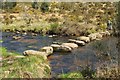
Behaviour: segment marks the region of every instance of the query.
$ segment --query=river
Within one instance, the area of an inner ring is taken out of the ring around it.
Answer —
[[[97,70],[95,69],[101,65],[99,64],[101,64],[107,61],[110,62],[111,62],[111,60],[117,61],[118,59],[118,50],[116,46],[118,41],[118,38],[116,37],[107,37],[102,40],[97,41],[93,41],[89,43],[84,46],[80,46],[79,48],[75,49],[71,52],[66,53],[60,52],[54,52],[52,56],[51,54],[48,58],[52,71],[52,76],[57,76],[58,74],[70,72],[77,71],[84,69],[86,66],[90,66],[92,70]],[[2,46],[7,48],[9,51],[19,53],[17,54],[22,54],[22,52],[29,49],[38,50],[43,47],[46,46],[48,46],[52,44],[52,42],[68,42],[69,37],[61,37],[63,36],[52,37],[52,38],[47,35],[47,36],[38,35],[34,36],[30,33],[26,34],[19,34],[8,32],[2,32],[2,39],[3,41]],[[13,39],[13,36],[21,36],[22,38],[17,40]],[[110,59],[105,56],[107,54],[109,54]]]

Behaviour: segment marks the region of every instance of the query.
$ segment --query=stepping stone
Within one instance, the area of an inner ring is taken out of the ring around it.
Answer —
[[[71,39],[67,40],[70,42],[73,42],[79,45],[80,46],[84,46],[86,44],[84,43],[86,42],[77,40]]]

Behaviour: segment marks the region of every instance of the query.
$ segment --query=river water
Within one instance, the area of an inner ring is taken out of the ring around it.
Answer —
[[[114,37],[107,37],[102,40],[98,41],[94,41],[89,43],[84,46],[80,46],[79,48],[75,49],[71,52],[67,53],[59,52],[54,52],[52,56],[51,54],[48,58],[52,71],[52,76],[57,76],[58,74],[70,72],[76,71],[80,71],[84,69],[86,66],[90,66],[92,70],[97,70],[95,69],[101,65],[99,64],[101,64],[107,61],[110,62],[114,60],[115,61],[119,60],[118,59],[118,50],[116,46],[118,41],[118,38]],[[68,42],[69,37],[64,37],[60,36],[49,38],[51,37],[45,36],[40,35],[34,36],[33,37],[31,33],[26,34],[19,34],[8,32],[2,32],[2,39],[3,41],[2,46],[7,48],[9,51],[19,53],[17,54],[22,54],[22,52],[29,49],[38,50],[43,47],[46,46],[48,46],[52,44],[52,42],[56,41],[57,42]],[[20,36],[23,38],[16,40],[15,39],[14,41],[13,36]],[[104,56],[107,54],[109,54],[109,56]]]

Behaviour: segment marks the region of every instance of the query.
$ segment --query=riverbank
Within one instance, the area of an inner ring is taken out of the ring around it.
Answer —
[[[36,56],[27,56],[27,57],[13,53],[9,52],[4,48],[0,47],[0,51],[2,51],[2,56],[1,60],[2,60],[0,63],[0,67],[2,67],[2,70],[0,70],[2,74],[0,75],[2,80],[2,78],[47,78],[49,78],[47,79],[51,78],[50,72],[51,74],[51,72],[48,61],[45,61],[42,57]],[[119,77],[118,69],[120,69],[116,66],[117,67],[104,67],[105,69],[100,69],[100,68],[96,71],[91,70],[90,68],[86,66],[86,68],[84,70],[80,71],[67,73],[63,73],[56,78],[72,78],[87,79],[85,78],[90,79],[102,78],[107,79],[105,78],[114,79],[118,79]],[[102,68],[102,66],[100,67]],[[105,75],[102,75],[103,74]]]
[[[31,3],[24,3],[24,4],[20,3],[16,3],[18,4],[12,9],[14,11],[12,12],[7,12],[7,11],[3,9],[5,12],[0,14],[0,21],[1,19],[0,25],[1,31],[22,32],[30,32],[39,33],[44,35],[48,34],[52,34],[72,36],[83,36],[93,33],[103,31],[105,31],[107,27],[107,22],[109,19],[112,23],[112,25],[116,30],[115,26],[116,14],[116,3],[106,2],[100,3],[90,2],[88,3],[50,3],[48,7],[49,9],[49,10],[45,12],[39,11],[39,9],[34,9],[36,8],[32,7]],[[18,11],[19,12],[15,13],[14,12]],[[21,7],[21,4],[23,5]],[[25,4],[26,4],[26,8],[25,5]],[[26,10],[23,10],[24,9]]]
[[[4,78],[50,78],[50,72],[51,68],[49,67],[49,63],[46,59],[45,61],[41,56],[27,56],[19,55],[15,53],[8,52],[5,48],[1,47],[0,46],[0,51],[2,51],[2,60],[0,62],[1,65],[0,66],[2,68],[1,73],[1,79]]]
[[[60,18],[61,21],[58,20],[60,19],[56,16],[55,18],[57,17],[58,21],[57,22],[53,22],[45,21],[48,20],[49,20],[49,18],[45,18],[47,19],[45,20],[43,18],[39,21],[35,21],[31,23],[27,24],[25,19],[24,21],[23,19],[14,21],[13,22],[6,25],[5,23],[1,23],[0,26],[0,31],[7,32],[13,32],[18,33],[31,32],[40,34],[44,35],[48,34],[51,35],[58,34],[56,35],[70,36],[74,36],[87,35],[91,33],[93,33],[101,31],[105,31],[105,28],[108,26],[104,25],[102,26],[98,29],[99,28],[95,25],[90,23],[88,24],[87,24],[84,22],[77,22],[69,20],[70,19],[69,17],[65,19],[67,20],[65,21],[64,22],[64,17],[62,17],[62,21]],[[51,14],[45,14],[48,16]]]

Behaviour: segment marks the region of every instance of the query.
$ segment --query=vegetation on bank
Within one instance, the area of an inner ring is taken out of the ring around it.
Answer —
[[[83,79],[83,75],[79,72],[70,72],[72,73],[62,74],[58,76],[61,78],[79,78]]]
[[[42,3],[38,2],[28,3],[13,3],[9,4],[9,2],[6,3],[2,3],[5,4],[5,5],[1,7],[1,11],[3,12],[2,16],[0,18],[1,22],[0,27],[3,27],[0,30],[5,31],[14,31],[12,32],[19,31],[24,32],[30,31],[43,34],[55,34],[72,35],[76,36],[85,35],[92,33],[94,33],[100,31],[105,31],[107,26],[107,20],[109,20],[114,23],[115,23],[116,17],[116,7],[117,3],[105,2],[97,3],[93,2],[85,3],[58,3],[54,2],[48,3],[44,2]],[[114,24],[113,26],[115,26]],[[12,12],[9,12],[10,11]]]
[[[64,74],[59,75],[58,77],[60,78],[78,78],[82,79],[89,78],[89,79],[94,78],[98,78],[96,76],[96,72],[92,70],[92,69],[87,66],[86,65],[85,69],[84,69],[81,71],[71,72]],[[75,79],[73,79],[73,80],[74,80]]]
[[[0,46],[0,51],[2,51],[2,61],[0,61],[0,66],[2,70],[1,71],[1,78],[49,78],[50,76],[50,69],[48,61],[44,60],[43,57],[39,56],[26,56],[28,57],[21,55],[19,55],[15,53],[8,52],[5,48],[1,47]]]
[[[83,80],[86,79],[114,79],[118,80],[119,78],[120,73],[119,75],[119,70],[118,66],[114,67],[107,67],[109,66],[105,67],[101,66],[101,68],[99,68],[95,71],[94,71],[90,69],[89,69],[85,68],[87,69],[81,71],[71,72],[64,74],[66,73],[58,75],[59,78],[72,78],[69,80],[76,80],[76,78],[83,79]]]

